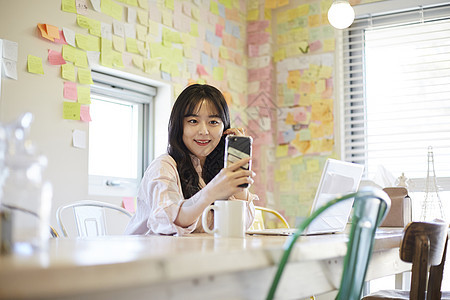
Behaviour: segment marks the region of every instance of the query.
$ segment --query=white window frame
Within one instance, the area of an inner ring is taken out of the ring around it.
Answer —
[[[89,195],[132,197],[135,196],[141,179],[145,170],[154,157],[154,101],[157,91],[155,87],[112,75],[92,70],[92,77],[94,82],[91,86],[91,95],[97,94],[101,96],[117,98],[126,103],[138,104],[139,109],[138,116],[139,114],[138,136],[143,138],[138,139],[138,156],[137,177],[134,181],[127,178],[121,178],[110,176],[89,175],[89,180],[88,191]]]

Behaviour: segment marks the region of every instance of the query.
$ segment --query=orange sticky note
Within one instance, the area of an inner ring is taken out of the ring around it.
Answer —
[[[52,25],[46,24],[45,25],[46,31],[48,36],[54,39],[60,39],[60,35],[58,27]]]
[[[46,28],[46,24],[38,24],[37,26],[39,29],[42,37],[51,41],[54,41],[54,38],[48,35]]]

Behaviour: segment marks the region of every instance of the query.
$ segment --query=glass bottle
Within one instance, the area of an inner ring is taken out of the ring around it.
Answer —
[[[437,219],[445,220],[445,216],[443,207],[442,202],[439,195],[434,165],[434,156],[433,151],[431,145],[428,149],[428,165],[427,176],[425,186],[425,196],[422,205],[420,217],[420,221],[431,221]]]
[[[22,249],[35,250],[46,250],[50,235],[50,219],[52,195],[52,188],[49,182],[44,182],[42,176],[43,170],[47,164],[47,160],[45,156],[37,154],[31,142],[28,138],[28,133],[33,117],[31,113],[26,113],[17,120],[6,126],[6,148],[4,162],[4,169],[5,177],[3,188],[2,206],[10,210],[12,217],[12,241],[14,250],[18,247]]]

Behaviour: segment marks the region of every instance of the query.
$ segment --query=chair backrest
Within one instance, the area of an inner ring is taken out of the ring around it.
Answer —
[[[298,229],[285,246],[285,249],[266,299],[273,299],[281,276],[290,254],[298,238],[314,219],[324,211],[337,203],[354,198],[354,206],[351,229],[344,264],[340,287],[336,299],[343,300],[359,300],[361,296],[365,278],[372,251],[376,229],[381,223],[389,210],[391,201],[387,194],[381,190],[368,187],[356,192],[332,200],[314,212],[299,225]]]
[[[407,225],[404,231],[400,252],[400,257],[403,261],[412,263],[411,285],[410,294],[410,299],[425,299],[425,292],[427,289],[427,283],[428,273],[430,266],[441,266],[441,271],[445,262],[445,254],[447,237],[448,223],[437,221],[435,222],[413,222]],[[431,296],[433,293],[440,292],[440,287],[442,279],[442,273],[440,278],[433,278],[432,283],[429,279],[429,283],[427,299],[440,299],[440,296],[436,298]],[[430,277],[433,274],[437,275],[436,271],[430,273]]]
[[[132,214],[126,210],[118,206],[108,203],[98,201],[86,200],[81,200],[58,208],[56,214],[57,222],[64,237],[68,236],[63,220],[62,215],[65,210],[71,208],[73,209],[75,219],[78,233],[78,236],[82,237],[107,235],[107,224],[106,220],[105,209],[110,209],[118,212],[130,218],[132,217]]]
[[[283,224],[286,228],[290,228],[289,224],[285,218],[277,211],[272,209],[260,206],[255,206],[255,216],[254,221],[251,226],[249,230],[261,230],[265,229],[265,222],[264,218],[263,213],[269,213],[273,215],[283,223]]]

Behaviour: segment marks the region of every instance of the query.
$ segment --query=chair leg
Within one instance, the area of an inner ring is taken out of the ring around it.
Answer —
[[[416,238],[415,247],[415,252],[413,257],[412,266],[412,273],[410,295],[410,300],[420,300],[425,299],[425,293],[427,280],[428,268],[428,256],[430,244],[427,237]]]

